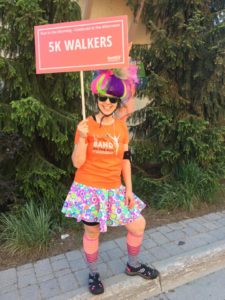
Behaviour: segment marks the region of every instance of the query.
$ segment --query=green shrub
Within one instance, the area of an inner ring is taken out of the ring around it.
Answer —
[[[151,189],[149,187],[149,183],[147,179],[140,174],[137,174],[132,176],[132,181],[133,189],[134,193],[138,195],[138,197],[139,197],[144,200],[149,198],[151,193]]]
[[[151,128],[150,136],[142,143],[138,143],[134,148],[135,152],[135,162],[138,166],[135,168],[140,171],[134,179],[134,189],[148,200],[154,207],[171,209],[176,208],[182,208],[191,209],[203,201],[209,202],[214,200],[214,195],[221,187],[220,181],[225,177],[225,145],[224,141],[225,129],[223,126],[213,126],[207,121],[192,115],[187,116],[171,125],[170,123],[165,122],[166,116],[164,113],[155,113],[155,107],[149,107],[146,121],[150,122]],[[155,175],[152,169],[154,166],[154,161],[160,168]],[[167,135],[162,135],[158,127],[165,125],[163,132],[166,131]],[[155,145],[150,147],[147,145]]]
[[[190,162],[181,167],[182,168],[177,168],[176,175],[175,175],[178,181],[179,182],[185,186],[187,186],[192,193],[194,195],[198,195],[198,197],[206,201],[210,201],[214,195],[220,188],[219,177],[221,176],[215,172],[209,169],[205,170],[202,168],[198,166],[196,162]]]
[[[30,155],[30,160],[33,164],[29,164],[26,159],[21,162],[17,170],[16,177],[20,185],[20,191],[26,200],[27,201],[34,201],[37,205],[41,205],[44,203],[46,208],[51,209],[53,215],[55,219],[60,222],[61,218],[61,214],[60,209],[66,196],[67,189],[63,184],[62,178],[65,174],[65,172],[59,168],[45,160],[37,153]]]
[[[0,1],[0,28],[1,32],[0,43],[1,54],[0,61],[0,163],[4,162],[0,169],[0,197],[4,197],[0,201],[0,209],[5,212],[31,200],[38,204],[42,201],[48,202],[48,206],[54,208],[56,217],[60,218],[60,212],[59,208],[65,196],[64,190],[68,189],[68,185],[73,169],[70,158],[73,146],[73,142],[76,125],[81,118],[80,85],[79,72],[73,72],[37,75],[35,71],[34,40],[34,25],[81,20],[81,10],[77,2],[65,0],[55,1],[50,0],[40,1],[21,0],[19,1]],[[13,185],[13,193],[7,188]],[[85,85],[87,85],[87,80],[85,75]],[[5,137],[3,143],[1,137]]]
[[[167,177],[159,179],[153,179],[149,177],[142,178],[144,176],[135,179],[134,190],[136,186],[144,187],[144,192],[142,195],[146,198],[142,199],[149,201],[151,205],[158,209],[167,209],[172,210],[178,208],[182,208],[190,210],[197,206],[201,202],[211,202],[215,200],[214,197],[217,192],[224,187],[220,183],[220,174],[210,169],[207,170],[201,167],[195,162],[191,161],[177,168],[174,177]]]
[[[21,252],[26,253],[32,250],[43,251],[48,247],[50,242],[51,236],[53,232],[53,223],[51,219],[51,212],[44,207],[37,207],[34,202],[26,203],[23,208],[18,214],[12,213],[6,214],[2,214],[0,218],[0,226],[1,230],[0,237],[1,241],[3,241],[3,247],[11,253]]]
[[[152,160],[154,156],[154,149],[152,144],[147,141],[143,140],[136,140],[131,143],[132,158],[132,162],[140,166],[141,165],[145,165],[143,164]]]

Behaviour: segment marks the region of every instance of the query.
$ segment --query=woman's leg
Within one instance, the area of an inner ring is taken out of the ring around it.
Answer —
[[[90,272],[92,275],[97,272],[97,268],[96,264],[98,259],[99,239],[100,232],[99,229],[99,225],[89,226],[91,225],[85,225],[84,223],[84,228],[85,230],[83,238],[83,247],[86,258],[86,259]]]
[[[128,263],[130,266],[137,267],[141,265],[138,261],[138,255],[140,251],[141,246],[144,234],[145,226],[146,226],[146,222],[143,216],[141,216],[133,222],[126,225],[125,226],[127,229],[127,238],[126,236],[127,241],[128,259]]]
[[[125,271],[127,275],[132,275],[130,276],[138,275],[146,279],[154,279],[158,277],[159,273],[156,269],[152,268],[145,264],[138,261],[138,255],[140,251],[141,246],[144,234],[145,226],[146,226],[146,222],[143,216],[141,216],[133,222],[129,224],[125,225],[128,231],[127,236],[128,261],[128,263]]]
[[[104,292],[104,287],[101,281],[101,279],[99,273],[97,272],[97,268],[96,264],[98,259],[99,237],[100,233],[99,229],[99,225],[86,225],[87,223],[84,226],[85,232],[83,238],[83,246],[86,258],[87,263],[89,268],[89,277],[88,281],[89,289],[90,292],[95,295],[100,294]]]

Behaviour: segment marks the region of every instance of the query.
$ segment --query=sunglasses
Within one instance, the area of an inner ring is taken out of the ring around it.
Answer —
[[[110,103],[114,104],[119,102],[120,100],[120,98],[116,97],[103,96],[97,95],[97,99],[101,102],[105,102],[108,98],[110,102]]]

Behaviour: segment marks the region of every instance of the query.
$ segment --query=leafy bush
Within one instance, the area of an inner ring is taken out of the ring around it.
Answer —
[[[136,141],[132,141],[131,145],[130,145],[132,153],[132,161],[134,164],[143,165],[147,162],[145,161],[152,161],[150,160],[154,159],[154,148],[152,144],[147,141],[143,140],[134,140]]]
[[[154,207],[185,207],[190,209],[200,201],[212,201],[214,192],[220,187],[220,180],[224,178],[225,168],[225,146],[224,142],[225,128],[220,126],[224,123],[225,104],[224,89],[224,32],[225,28],[224,7],[224,1],[210,2],[206,3],[201,1],[145,1],[142,16],[142,20],[151,34],[151,47],[136,46],[132,47],[131,56],[136,59],[144,62],[147,83],[139,93],[151,100],[149,105],[132,115],[135,124],[132,128],[132,133],[136,138],[144,140],[146,144],[154,145],[153,152],[149,154],[147,149],[143,151],[137,147],[135,156],[138,167],[142,169],[139,173],[140,179],[134,178],[134,186],[138,191],[141,185]],[[145,165],[151,166],[153,162],[159,165],[161,177],[153,179],[152,172]],[[127,1],[136,14],[139,5],[133,1]],[[141,154],[146,152],[146,158]]]
[[[59,183],[61,176],[66,173],[56,167],[45,160],[40,156],[32,154],[29,158],[32,162],[32,166],[26,161],[28,160],[21,161],[21,165],[23,162],[23,166],[20,166],[17,171],[17,178],[21,183],[20,189],[23,193],[27,200],[28,199],[39,201],[41,201],[37,199],[44,199],[45,203],[47,203],[50,201],[55,201],[55,198],[61,196],[58,194],[59,188]],[[23,169],[23,172],[20,171]]]
[[[162,174],[166,174],[174,172],[175,168],[181,164],[190,161],[194,161],[202,166],[207,167],[220,161],[225,169],[225,161],[224,157],[225,145],[224,139],[225,133],[225,127],[218,124],[212,125],[207,121],[193,115],[188,115],[179,120],[175,118],[173,119],[164,112],[159,110],[159,108],[149,106],[145,108],[145,115],[141,127],[134,130],[139,138],[138,142],[134,143],[133,149],[135,162],[141,165],[148,163],[152,160],[156,161],[162,164]],[[136,112],[134,117],[141,118],[142,112]]]
[[[145,193],[144,195],[149,202],[156,208],[162,209],[171,209],[182,208],[190,210],[195,207],[201,202],[212,202],[216,193],[220,190],[224,188],[220,183],[221,174],[214,171],[210,169],[208,170],[204,169],[196,164],[196,162],[189,162],[185,164],[177,169],[173,177],[169,177],[163,178],[159,180],[155,180],[148,177],[142,178],[142,184],[145,188]]]
[[[1,1],[0,8],[0,36],[0,47],[1,51],[0,64],[0,139],[3,134],[10,145],[6,147],[0,147],[4,156],[0,158],[0,163],[4,162],[0,169],[0,193],[5,199],[0,201],[1,208],[5,211],[16,208],[31,200],[38,204],[42,202],[46,203],[48,207],[54,208],[55,217],[59,220],[61,216],[60,207],[65,196],[65,192],[71,180],[71,175],[74,171],[71,162],[70,155],[72,151],[75,128],[80,117],[80,87],[79,72],[36,75],[35,68],[34,41],[34,26],[39,25],[56,23],[66,21],[81,20],[81,10],[77,2],[67,0],[57,1],[38,1],[22,0],[20,1]],[[14,158],[5,159],[8,152],[14,154]],[[10,193],[9,184],[17,188]],[[13,139],[10,134],[17,137]]]
[[[146,201],[151,203],[151,200],[152,190],[149,183],[148,179],[149,179],[148,177],[144,177],[142,173],[141,175],[140,173],[132,176],[132,181],[133,189],[134,193],[138,195],[138,197],[139,197],[145,201],[146,198]]]
[[[51,212],[43,206],[39,208],[34,202],[26,203],[23,208],[18,214],[12,213],[6,214],[2,214],[0,218],[0,227],[1,229],[0,238],[3,242],[3,247],[11,253],[21,252],[26,253],[31,250],[44,251],[49,245],[52,233],[53,233],[53,223],[51,219]]]
[[[23,142],[19,135],[14,133],[0,132],[0,171],[1,169],[0,176],[0,211],[4,211],[8,210],[11,205],[19,201],[17,192],[18,188],[17,183],[15,180],[15,165],[19,158],[24,155],[27,151]]]
[[[211,202],[215,194],[221,187],[220,181],[225,175],[225,144],[224,140],[225,132],[225,128],[217,126],[210,126],[209,122],[193,116],[174,122],[174,126],[170,125],[166,136],[158,130],[158,121],[165,118],[158,117],[154,123],[155,108],[153,107],[148,109],[150,120],[152,129],[150,138],[138,143],[133,146],[135,162],[139,167],[139,173],[135,176],[133,182],[135,190],[157,208],[166,208],[171,209],[180,207],[182,208],[191,209],[201,201]],[[156,170],[159,177],[154,175],[151,169],[153,162],[159,162],[158,166],[162,165],[160,171]],[[163,113],[157,112],[158,116]],[[152,179],[157,177],[159,179]]]

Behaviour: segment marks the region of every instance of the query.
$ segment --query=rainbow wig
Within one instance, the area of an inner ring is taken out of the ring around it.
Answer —
[[[123,105],[134,95],[136,90],[136,86],[139,81],[137,75],[137,67],[134,65],[129,65],[128,68],[109,70],[102,70],[97,72],[97,76],[93,80],[91,84],[91,89],[94,94],[104,95],[108,95],[116,97],[121,98]]]

